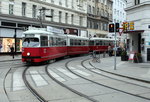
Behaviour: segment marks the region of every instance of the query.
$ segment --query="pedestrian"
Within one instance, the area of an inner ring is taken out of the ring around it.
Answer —
[[[111,44],[109,44],[108,49],[108,53],[111,58],[112,55],[112,49]]]
[[[13,60],[14,58],[14,49],[13,44],[10,48],[11,53]]]
[[[1,42],[0,45],[0,51],[1,53],[2,46]]]

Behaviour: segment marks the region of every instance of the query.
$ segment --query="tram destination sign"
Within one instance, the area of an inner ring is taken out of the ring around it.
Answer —
[[[63,29],[60,29],[49,26],[47,26],[47,31],[48,31],[58,34],[64,34],[64,33]]]

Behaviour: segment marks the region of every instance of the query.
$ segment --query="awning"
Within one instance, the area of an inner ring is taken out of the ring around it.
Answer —
[[[141,33],[145,31],[143,30],[134,30],[130,31],[125,31],[122,33]]]

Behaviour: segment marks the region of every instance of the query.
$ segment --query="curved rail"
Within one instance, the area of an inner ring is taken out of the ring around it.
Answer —
[[[41,102],[49,102],[43,98],[34,88],[30,85],[26,78],[26,74],[25,74],[28,69],[29,69],[29,65],[23,72],[22,77],[24,82],[26,86],[35,97]]]
[[[57,80],[48,72],[48,65],[45,69],[46,72],[49,77],[51,78],[60,85],[66,88],[74,93],[87,99],[92,101],[93,102],[97,102],[95,99],[91,98],[88,96],[77,91],[71,88]]]
[[[120,92],[130,95],[140,98],[147,100],[150,100],[150,98],[148,98],[134,94],[128,92],[115,88],[102,84],[97,82],[84,77],[78,74],[77,74],[71,70],[69,69],[68,64],[72,61],[74,60],[69,60],[71,61],[68,61],[65,65],[68,70],[79,77],[86,80],[101,86],[114,90]],[[87,59],[86,58],[86,60],[87,60]]]

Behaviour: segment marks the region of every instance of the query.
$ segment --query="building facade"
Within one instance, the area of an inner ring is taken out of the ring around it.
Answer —
[[[87,23],[87,0],[1,0],[0,3],[0,51],[1,53],[5,53],[10,52],[10,46],[14,46],[16,52],[21,52],[22,44],[22,37],[23,31],[27,29],[30,26],[37,27],[44,26],[42,27],[48,26],[52,26],[64,29],[65,33],[69,34],[73,34],[81,36],[88,36],[86,31]]]
[[[127,15],[127,21],[130,22],[134,22],[134,30],[129,31],[125,32],[127,33],[129,37],[128,41],[129,51],[132,52],[137,52],[142,54],[143,61],[146,62],[150,61],[150,13],[149,15],[150,9],[150,0],[127,0],[127,9],[126,7]]]
[[[93,36],[102,37],[106,37],[108,33],[108,25],[111,20],[112,22],[112,2],[113,4],[112,0],[87,0],[87,26],[88,34],[93,37]]]
[[[124,21],[125,23],[127,19],[126,18],[126,13],[125,9],[127,4],[126,0],[113,0],[113,22],[109,22],[112,23],[119,23],[121,28]],[[110,33],[109,32],[108,37],[113,38],[114,38],[115,34],[114,33]],[[120,37],[119,33],[115,33],[118,35],[116,35],[118,39],[121,39],[121,35]],[[126,38],[125,37],[122,33],[122,39]]]

